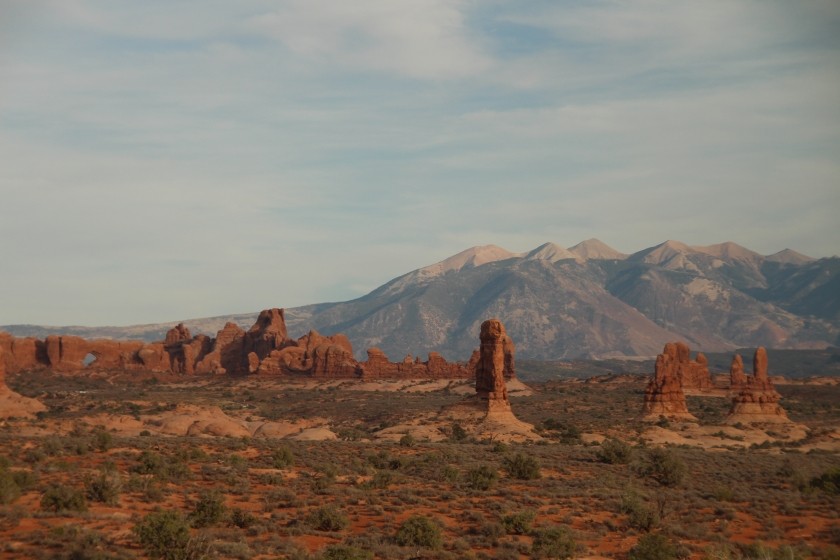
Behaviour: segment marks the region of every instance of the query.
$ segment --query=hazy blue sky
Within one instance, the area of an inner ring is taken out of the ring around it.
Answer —
[[[240,0],[0,0],[0,324],[19,323],[100,325],[166,321],[354,298],[397,276],[475,245],[494,244],[519,253],[551,240],[567,247],[593,236],[627,253],[673,238],[697,246],[732,240],[766,255],[788,247],[818,257],[840,253],[840,1],[676,1]]]

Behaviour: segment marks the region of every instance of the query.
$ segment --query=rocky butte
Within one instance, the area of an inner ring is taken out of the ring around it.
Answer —
[[[656,421],[663,417],[669,419],[694,421],[698,420],[688,410],[681,380],[686,377],[685,371],[694,367],[688,358],[688,348],[685,344],[671,342],[666,344],[662,353],[658,355],[655,364],[655,372],[646,389],[643,411],[643,419],[647,421]],[[708,377],[708,368],[705,373]]]
[[[370,348],[367,361],[359,362],[353,356],[353,350],[348,338],[342,334],[324,336],[313,330],[298,339],[288,337],[283,309],[274,308],[262,311],[248,332],[229,322],[212,338],[205,335],[192,336],[188,328],[181,324],[169,330],[164,341],[147,344],[139,341],[88,340],[80,337],[51,335],[44,340],[33,338],[16,338],[6,333],[0,333],[0,346],[6,354],[9,371],[16,372],[48,367],[58,372],[73,374],[94,369],[116,369],[192,375],[248,374],[301,376],[325,379],[342,378],[464,378],[472,376],[477,358],[475,354],[468,364],[450,363],[437,353],[430,353],[427,362],[408,356],[401,362],[391,362],[380,349]],[[507,371],[513,375],[512,357]]]
[[[711,386],[705,358],[700,353],[693,363],[689,358],[689,349],[685,344],[667,343],[662,353],[657,356],[654,375],[646,388],[642,419],[655,422],[662,417],[675,420],[697,420],[687,409],[684,387],[705,389]],[[729,424],[745,423],[788,423],[789,419],[779,403],[781,397],[769,379],[766,348],[760,347],[755,350],[752,375],[747,375],[744,371],[743,361],[740,355],[734,354],[730,367],[730,385],[729,390],[732,395],[732,406],[725,422]]]
[[[779,403],[781,397],[774,387],[768,376],[768,362],[766,348],[758,347],[755,352],[753,363],[753,373],[750,377],[743,373],[743,362],[737,354],[730,369],[731,389],[734,393],[730,412],[725,421],[727,424],[746,423],[788,423],[789,419]]]
[[[0,418],[27,417],[31,417],[38,412],[46,410],[46,407],[40,402],[35,399],[25,397],[13,391],[7,386],[5,381],[6,369],[6,354],[4,348],[0,345]]]
[[[501,322],[494,318],[482,323],[480,333],[480,347],[475,364],[475,394],[441,411],[441,419],[460,423],[465,430],[478,439],[491,439],[503,441],[536,441],[542,439],[534,430],[533,425],[520,421],[513,413],[507,392],[506,378],[514,378],[514,345]]]

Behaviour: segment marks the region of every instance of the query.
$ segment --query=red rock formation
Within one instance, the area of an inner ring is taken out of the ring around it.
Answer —
[[[444,408],[440,418],[457,422],[476,438],[503,441],[538,441],[542,438],[534,432],[533,426],[517,419],[513,413],[508,397],[505,378],[506,371],[512,371],[514,347],[511,339],[507,336],[503,324],[497,319],[491,319],[482,323],[480,333],[480,347],[475,364],[475,394],[454,405]]]
[[[350,378],[359,377],[361,373],[359,370],[358,363],[354,358],[352,352],[345,349],[338,345],[332,344],[322,344],[314,348],[311,354],[312,365],[311,372],[311,376],[317,378]]]
[[[247,356],[245,352],[245,332],[234,323],[228,322],[217,334],[211,351],[205,355],[195,367],[195,373],[209,373],[218,374],[242,372],[245,368]]]
[[[245,340],[245,354],[254,353],[258,361],[264,359],[274,350],[283,348],[288,342],[288,338],[283,309],[273,308],[261,311],[256,322],[247,333]],[[248,358],[247,362],[253,367],[253,359]]]
[[[365,379],[398,378],[434,379],[441,378],[467,378],[473,375],[474,369],[459,363],[448,363],[438,352],[430,352],[427,361],[423,362],[418,358],[407,356],[401,363],[390,362],[385,354],[379,348],[370,348],[367,352],[368,357],[366,361],[359,364],[361,377]]]
[[[118,341],[102,339],[88,340],[80,337],[51,335],[47,337],[45,342],[48,364],[53,370],[70,373],[84,370],[88,368],[101,369],[138,369],[142,364],[137,355],[139,350],[144,347],[144,343],[140,341]]]
[[[31,370],[40,367],[44,367],[47,363],[46,347],[44,341],[33,338],[16,338],[5,332],[0,332],[0,348],[2,348],[6,356],[7,364],[8,369],[13,372]]]
[[[168,346],[177,344],[184,341],[188,341],[192,338],[189,329],[182,323],[180,323],[168,331],[165,338],[164,344]]]
[[[321,378],[393,377],[398,378],[451,378],[472,376],[479,358],[474,356],[468,365],[447,362],[437,353],[431,353],[426,363],[409,356],[401,362],[392,363],[374,348],[369,355],[368,362],[361,364],[354,359],[352,345],[344,334],[325,336],[313,330],[296,340],[288,339],[283,310],[276,308],[262,311],[254,325],[246,332],[233,323],[227,323],[214,339],[203,335],[192,337],[188,328],[182,323],[169,330],[163,342],[147,344],[137,341],[86,340],[80,337],[51,335],[44,342],[33,339],[18,339],[0,332],[0,343],[14,372],[44,366],[63,372],[79,372],[89,367],[96,369],[131,369],[182,374],[244,374],[249,373],[310,376]],[[513,344],[506,336],[503,340],[505,376],[514,377]]]
[[[668,343],[663,351],[671,356],[674,362],[676,376],[683,390],[690,389],[706,389],[712,387],[711,377],[708,368],[708,362],[706,358],[702,353],[698,353],[695,360],[690,360],[690,349],[687,344],[680,342]]]
[[[768,372],[768,361],[766,349],[763,347],[758,347],[754,353],[753,366],[753,375],[755,383],[769,383]]]
[[[688,347],[679,343],[668,343],[661,354],[657,356],[654,376],[646,388],[643,412],[644,419],[648,421],[655,421],[662,417],[677,420],[697,420],[694,416],[689,413],[684,393],[679,378],[680,366],[686,364],[688,353]]]
[[[725,421],[729,424],[742,423],[784,423],[789,422],[786,413],[779,403],[781,397],[774,387],[768,376],[768,363],[766,350],[762,347],[758,347],[755,353],[753,363],[753,375],[746,378],[746,382],[739,385],[732,384],[735,391],[730,412]]]
[[[730,388],[739,388],[746,385],[747,381],[747,377],[744,371],[743,361],[741,356],[736,353],[733,357],[730,367]]]
[[[6,384],[7,361],[11,361],[12,356],[7,353],[4,345],[0,345],[0,418],[22,417],[27,418],[31,417],[38,412],[46,410],[45,406],[35,399],[25,397],[11,390]]]
[[[476,393],[483,399],[507,401],[507,391],[505,383],[505,372],[508,361],[505,349],[509,351],[513,344],[507,336],[503,324],[497,319],[491,319],[482,323],[480,334],[480,357],[476,369]]]

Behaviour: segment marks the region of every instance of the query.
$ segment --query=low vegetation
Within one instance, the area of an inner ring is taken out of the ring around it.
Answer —
[[[728,448],[735,440],[720,437],[721,447],[711,452],[685,446],[655,447],[643,444],[639,436],[644,427],[636,422],[642,387],[629,383],[604,389],[579,383],[546,382],[533,397],[512,399],[517,415],[538,427],[545,440],[535,445],[472,440],[458,423],[445,426],[445,442],[430,443],[416,433],[398,435],[392,443],[374,440],[375,431],[460,399],[459,395],[382,393],[276,387],[261,391],[257,381],[216,381],[202,385],[136,382],[127,389],[104,381],[67,378],[62,387],[36,375],[26,379],[31,393],[43,395],[50,408],[42,417],[0,426],[0,556],[12,558],[160,558],[166,560],[283,558],[305,560],[568,558],[592,556],[643,559],[675,558],[722,559],[834,559],[840,557],[838,455],[817,449],[803,452],[791,446]],[[172,437],[125,435],[89,420],[109,414],[142,415],[168,409],[175,403],[212,404],[245,418],[330,417],[333,430],[347,436],[337,441],[297,441],[252,437]],[[824,420],[835,415],[828,398],[819,397],[813,412],[794,417],[815,426],[807,442],[830,437]],[[61,436],[44,435],[46,426],[67,426]],[[837,404],[840,409],[840,388],[830,388]],[[796,401],[790,408],[805,411],[809,405]],[[708,414],[717,414],[721,403],[714,401]]]

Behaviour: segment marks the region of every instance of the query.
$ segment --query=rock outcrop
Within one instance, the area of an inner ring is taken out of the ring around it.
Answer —
[[[707,389],[713,386],[708,368],[708,361],[704,354],[700,353],[697,354],[695,360],[691,360],[689,346],[682,342],[667,343],[663,352],[667,353],[673,359],[675,375],[683,390],[701,389]]]
[[[732,400],[732,406],[725,422],[729,424],[744,423],[786,423],[790,422],[783,408],[779,403],[781,397],[774,387],[768,375],[768,362],[766,348],[760,347],[755,350],[753,365],[753,374],[740,383],[733,383],[732,389],[735,393]],[[733,380],[741,378],[736,375]]]
[[[13,391],[6,385],[7,357],[4,347],[0,345],[0,418],[25,418],[32,417],[38,412],[46,410],[46,407],[40,402],[35,399],[25,397]]]
[[[643,412],[643,419],[647,421],[657,421],[663,417],[667,419],[697,421],[695,417],[689,413],[682,385],[680,381],[680,372],[686,370],[686,364],[690,364],[688,357],[688,347],[680,343],[668,343],[661,354],[657,356],[654,375],[646,388]]]
[[[387,356],[379,348],[370,348],[367,352],[367,361],[360,363],[360,376],[366,380],[394,378],[460,378],[472,376],[473,369],[460,363],[448,363],[438,352],[430,352],[426,361],[420,361],[419,357],[415,359],[411,356],[406,356],[402,362],[390,362]]]
[[[382,352],[374,348],[368,351],[368,362],[357,362],[349,339],[343,334],[325,336],[313,330],[296,340],[289,338],[283,309],[275,308],[262,311],[253,326],[246,332],[235,323],[229,322],[212,338],[202,335],[193,336],[183,323],[167,331],[164,341],[148,344],[137,341],[90,340],[73,336],[49,336],[43,341],[31,338],[19,339],[0,332],[0,346],[8,357],[9,367],[14,371],[23,371],[41,367],[48,367],[63,373],[75,373],[93,369],[144,370],[155,372],[193,375],[226,374],[294,375],[325,379],[366,378],[467,378],[473,376],[478,359],[475,355],[468,364],[450,363],[437,353],[431,352],[426,362],[407,356],[402,362],[390,362]],[[502,341],[505,376],[515,378],[512,342],[507,339]]]
[[[730,367],[730,388],[734,389],[744,387],[747,383],[747,377],[744,371],[743,359],[737,352],[733,357]]]
[[[470,434],[477,439],[487,439],[503,441],[536,441],[542,439],[534,430],[533,425],[520,421],[513,413],[506,388],[506,372],[513,373],[514,344],[507,335],[503,325],[498,319],[491,319],[482,323],[480,333],[480,343],[479,355],[475,365],[475,394],[462,401],[444,409],[441,414],[442,418],[458,423]]]

